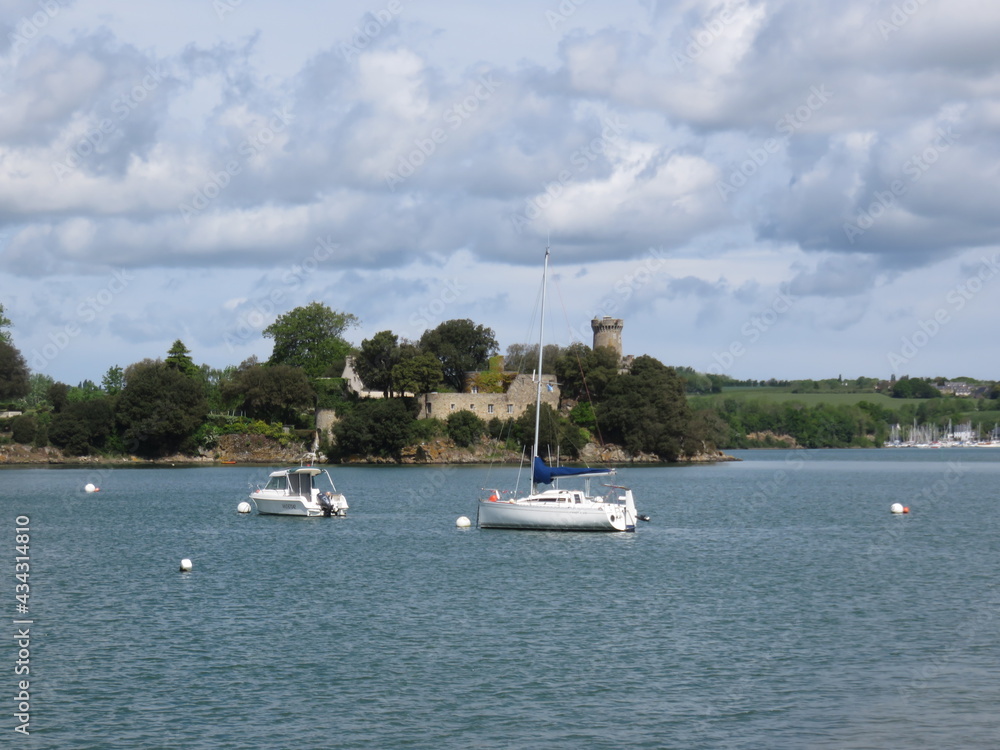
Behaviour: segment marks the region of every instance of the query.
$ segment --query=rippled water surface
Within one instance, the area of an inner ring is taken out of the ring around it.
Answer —
[[[1000,522],[1000,449],[947,450],[741,452],[742,462],[708,466],[630,468],[618,476],[635,490],[639,511],[653,517],[634,534],[583,534],[457,529],[457,516],[475,517],[475,495],[483,485],[503,485],[516,471],[479,468],[330,468],[352,507],[347,519],[299,519],[237,514],[249,482],[266,478],[266,467],[1,470],[3,515],[11,541],[17,514],[31,517],[32,735],[15,735],[9,709],[1,731],[20,748],[889,748],[1000,746]],[[4,564],[7,629],[15,615],[12,541]],[[16,688],[10,640],[0,689],[10,697]],[[909,516],[891,516],[894,501],[910,506]],[[194,561],[190,574],[177,571],[182,557]],[[87,481],[100,485],[100,493],[84,494]]]

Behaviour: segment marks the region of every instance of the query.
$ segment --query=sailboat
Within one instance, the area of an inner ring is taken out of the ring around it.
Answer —
[[[591,494],[590,480],[595,477],[610,477],[616,473],[614,468],[597,469],[548,466],[539,455],[539,429],[540,425],[545,301],[545,290],[550,249],[546,248],[543,267],[535,415],[534,438],[531,459],[532,472],[531,491],[527,496],[504,498],[499,489],[489,490],[489,496],[478,501],[478,524],[480,528],[578,531],[635,532],[637,519],[650,520],[637,514],[631,489],[616,485],[604,485],[609,491],[603,496]],[[558,479],[571,477],[584,480],[584,489],[565,489],[558,486]],[[540,485],[554,485],[551,489],[540,489]]]

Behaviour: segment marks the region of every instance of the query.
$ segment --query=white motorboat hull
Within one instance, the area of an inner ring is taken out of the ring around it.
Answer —
[[[282,496],[268,496],[264,494],[265,491],[250,493],[250,498],[256,506],[259,514],[313,517],[323,517],[326,513],[324,507],[315,500],[306,500],[305,498],[286,495]],[[332,502],[332,511],[329,515],[338,516],[345,516],[347,508],[346,500],[343,495],[334,495]]]
[[[625,507],[616,503],[558,504],[549,501],[523,499],[507,501],[479,500],[479,527],[484,528],[564,531],[618,532],[635,530],[635,518],[630,516]]]

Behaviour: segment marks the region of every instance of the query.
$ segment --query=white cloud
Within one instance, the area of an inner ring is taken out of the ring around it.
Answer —
[[[121,364],[162,353],[173,339],[187,334],[219,366],[270,350],[257,329],[233,348],[224,335],[274,290],[286,290],[268,316],[316,299],[361,316],[364,336],[388,328],[410,335],[435,316],[471,317],[516,339],[541,248],[550,235],[561,266],[579,271],[567,312],[575,329],[600,305],[618,306],[636,353],[647,351],[675,364],[703,365],[784,287],[802,299],[732,372],[764,377],[853,358],[859,373],[887,346],[873,332],[920,312],[904,299],[925,291],[975,253],[994,252],[1000,241],[994,196],[1000,169],[1000,66],[995,55],[1000,9],[970,0],[943,6],[926,3],[899,17],[900,3],[694,2],[614,7],[582,4],[555,25],[535,3],[457,9],[442,3],[408,4],[359,45],[368,16],[303,0],[276,9],[243,3],[221,18],[208,4],[183,0],[166,11],[115,3],[65,4],[29,42],[0,48],[5,117],[0,124],[0,276],[4,304],[28,350],[37,349],[77,314],[78,297],[53,290],[103,285],[115,268],[134,272],[138,280],[85,330]],[[987,326],[972,315],[947,331],[922,355],[932,371],[962,358],[948,343]],[[620,285],[653,248],[669,261],[624,300]],[[314,256],[324,242],[323,261],[291,290],[280,278]],[[51,364],[71,380],[80,346]],[[38,6],[9,2],[8,30]],[[983,376],[999,369],[996,355],[974,353]],[[679,320],[666,341],[662,320]],[[475,293],[456,296],[448,281]],[[984,318],[993,297],[980,297]],[[856,336],[857,355],[843,342]]]

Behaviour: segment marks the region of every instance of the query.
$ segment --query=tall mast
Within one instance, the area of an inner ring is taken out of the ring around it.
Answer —
[[[541,395],[542,379],[544,326],[545,312],[546,287],[547,269],[549,257],[549,247],[546,246],[543,268],[539,339],[538,350],[537,384],[536,393],[536,412],[532,463],[532,486],[534,491],[534,484],[533,470],[535,458],[538,456],[539,440]]]

